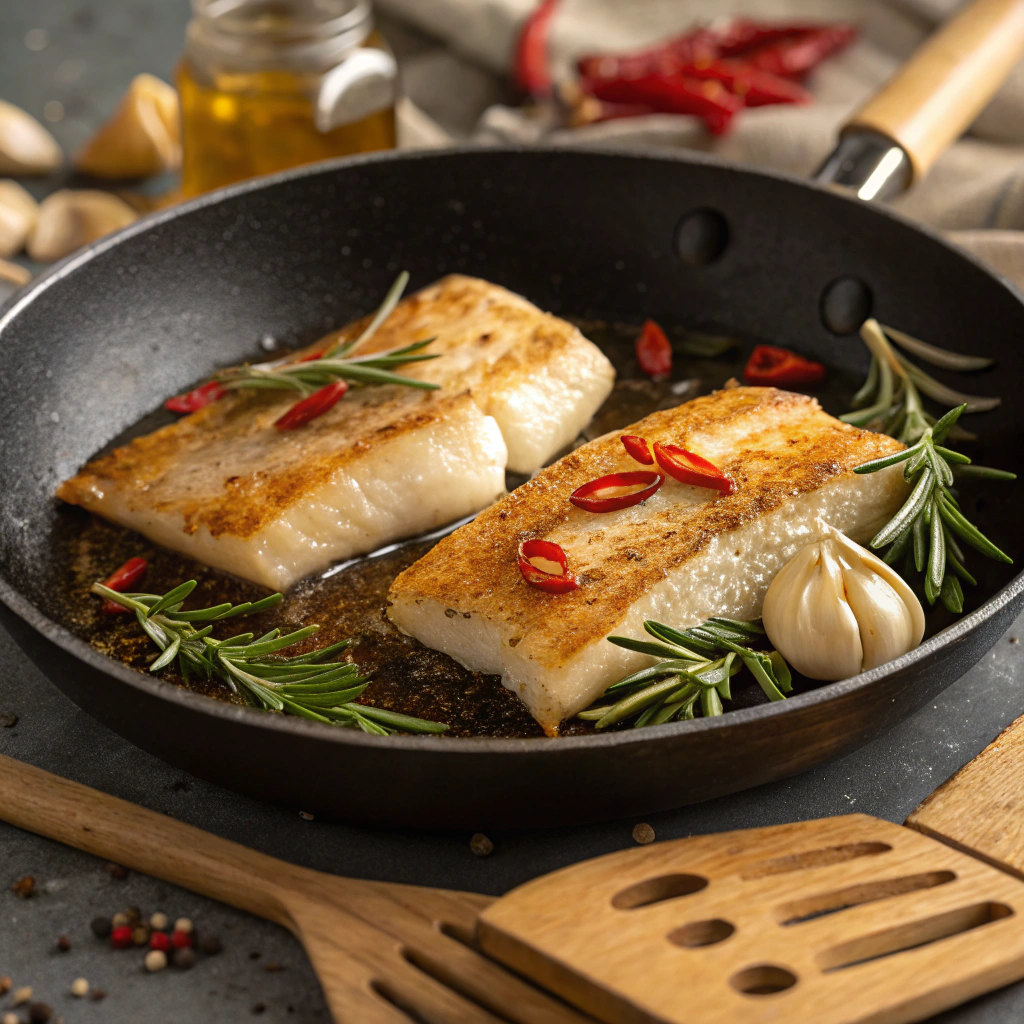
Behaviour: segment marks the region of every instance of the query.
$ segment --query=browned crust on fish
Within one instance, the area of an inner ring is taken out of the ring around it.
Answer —
[[[471,611],[531,639],[531,651],[543,665],[561,666],[581,649],[611,632],[638,599],[718,537],[779,508],[788,500],[814,490],[872,459],[902,448],[894,439],[846,425],[823,412],[815,399],[775,389],[742,387],[718,392],[650,416],[626,429],[596,440],[566,456],[444,540],[396,579],[390,595],[435,601],[464,612]],[[621,433],[639,434],[653,441],[676,444],[701,454],[707,439],[735,428],[743,433],[742,449],[720,467],[734,483],[736,492],[693,505],[674,505],[640,521],[593,532],[587,542],[596,546],[594,559],[576,557],[570,568],[579,577],[579,589],[564,595],[549,595],[528,586],[517,569],[517,546],[523,539],[553,535],[574,516],[582,515],[568,501],[569,494],[582,484],[606,474],[639,468],[626,455],[619,439]],[[780,448],[779,431],[786,433]]]

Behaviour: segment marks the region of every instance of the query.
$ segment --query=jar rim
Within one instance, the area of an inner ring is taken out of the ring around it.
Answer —
[[[239,37],[264,37],[270,34],[280,39],[317,37],[328,38],[344,35],[372,23],[372,0],[307,0],[282,4],[280,0],[191,0],[192,11],[195,18],[207,23],[215,23],[217,32]],[[253,17],[253,13],[262,8],[269,14],[284,6],[290,7],[288,20],[279,22],[269,29],[265,21]],[[339,13],[330,12],[333,6]]]

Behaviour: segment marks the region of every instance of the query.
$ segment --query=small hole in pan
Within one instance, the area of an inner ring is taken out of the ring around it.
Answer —
[[[720,257],[728,245],[730,234],[728,224],[722,214],[710,208],[701,208],[689,212],[682,217],[677,225],[675,235],[675,247],[677,255],[686,263],[694,267],[703,267],[712,263]]]
[[[729,922],[722,919],[712,919],[692,922],[671,931],[666,938],[675,945],[687,948],[699,948],[718,944],[731,936],[735,931],[735,926]]]
[[[842,336],[856,333],[864,321],[871,316],[873,304],[873,296],[870,288],[858,278],[847,276],[834,280],[824,289],[820,302],[820,312],[822,321],[825,327],[834,334]]]
[[[730,978],[729,983],[734,989],[746,995],[759,996],[772,995],[786,990],[795,985],[797,978],[793,972],[781,966],[769,964],[753,965],[738,972]]]
[[[617,909],[630,910],[698,892],[706,887],[708,883],[706,879],[700,876],[687,874],[671,874],[648,879],[630,886],[616,894],[612,900],[612,906]]]

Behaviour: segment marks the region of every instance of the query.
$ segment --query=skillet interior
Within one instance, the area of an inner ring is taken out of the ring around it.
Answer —
[[[0,382],[0,559],[6,599],[42,628],[56,644],[10,620],[27,650],[79,704],[145,748],[215,781],[325,813],[365,820],[431,825],[542,824],[653,810],[692,799],[686,775],[700,770],[702,798],[780,777],[863,743],[953,681],[994,642],[1020,603],[1020,581],[977,615],[893,666],[786,702],[650,732],[550,741],[377,739],[215,705],[112,665],[26,606],[54,616],[53,488],[83,461],[165,398],[219,365],[249,356],[267,332],[286,344],[305,343],[371,306],[400,267],[413,271],[413,288],[455,269],[495,280],[560,314],[637,322],[647,316],[692,328],[710,327],[798,347],[841,369],[863,371],[867,359],[858,340],[829,333],[819,316],[822,292],[836,277],[854,275],[870,286],[878,318],[950,348],[996,354],[999,367],[972,379],[970,390],[1010,398],[997,412],[970,420],[984,438],[971,455],[1017,471],[1020,419],[1008,382],[1019,379],[1024,308],[1015,294],[973,261],[887,213],[796,182],[693,160],[554,152],[476,152],[355,160],[241,187],[168,213],[52,270],[0,320],[5,369]],[[697,208],[715,210],[728,226],[724,251],[712,263],[697,267],[677,257],[674,238],[679,219]],[[976,489],[983,526],[1015,557],[1020,553],[1013,528],[1017,484]],[[393,793],[381,808],[372,787],[361,796],[338,782],[370,771]],[[975,606],[1009,581],[1013,573],[987,564]]]

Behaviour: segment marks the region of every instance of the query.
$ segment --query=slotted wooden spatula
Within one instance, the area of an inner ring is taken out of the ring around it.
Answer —
[[[525,884],[481,911],[479,937],[483,950],[604,1021],[619,1024],[761,1024],[790,1022],[900,1024],[921,1019],[1024,976],[1024,716],[913,812],[903,827],[862,814],[685,839],[612,854],[558,871]]]

